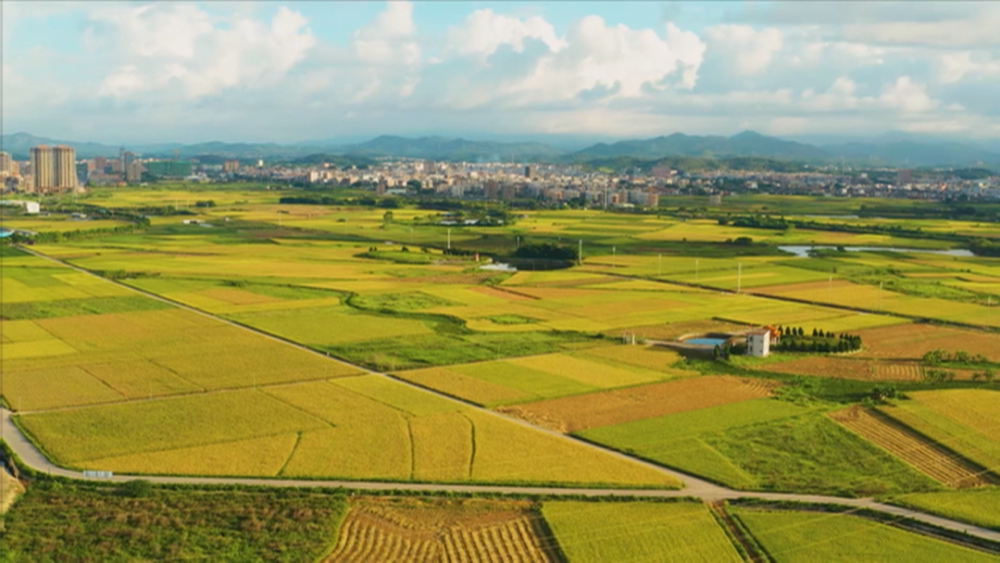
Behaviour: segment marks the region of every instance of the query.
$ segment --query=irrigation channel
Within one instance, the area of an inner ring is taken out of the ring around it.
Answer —
[[[334,488],[358,491],[397,491],[404,492],[479,493],[511,495],[662,498],[697,498],[709,503],[727,500],[746,499],[813,504],[839,505],[859,511],[870,510],[932,526],[944,530],[1000,544],[1000,532],[929,514],[880,502],[872,498],[851,498],[804,494],[740,491],[728,488],[551,430],[541,428],[526,422],[378,372],[331,357],[301,345],[141,290],[102,277],[87,270],[25,248],[25,252],[117,285],[128,290],[282,343],[373,375],[377,375],[513,423],[600,451],[605,454],[639,463],[673,477],[683,483],[684,488],[679,490],[651,489],[533,487],[528,486],[476,485],[335,480],[246,478],[229,478],[133,475],[116,474],[110,477],[85,476],[82,472],[59,467],[46,458],[13,424],[10,410],[0,408],[3,429],[2,438],[25,466],[40,473],[72,479],[120,483],[140,479],[159,484],[252,486],[257,487]],[[144,399],[137,402],[159,399]]]

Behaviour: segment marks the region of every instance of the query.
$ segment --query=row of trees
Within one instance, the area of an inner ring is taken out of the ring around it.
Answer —
[[[844,333],[836,334],[831,331],[825,331],[815,328],[808,335],[803,327],[786,327],[778,326],[777,330],[780,336],[779,341],[773,345],[774,349],[780,351],[807,352],[847,352],[861,349],[862,341],[860,336]]]
[[[925,366],[938,366],[944,364],[960,364],[985,365],[991,363],[986,357],[981,354],[971,354],[963,350],[959,350],[952,353],[942,349],[937,349],[926,352],[922,357],[922,361]]]

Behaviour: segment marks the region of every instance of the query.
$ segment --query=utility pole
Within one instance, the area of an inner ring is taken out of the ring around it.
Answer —
[[[987,305],[987,328],[990,324],[991,316],[991,296],[988,296]]]
[[[613,268],[616,268],[616,247],[613,246],[612,251],[613,249],[613,262],[612,264]]]
[[[450,251],[451,247],[451,229],[449,228],[447,232],[447,247]]]
[[[832,285],[833,271],[831,268],[831,272],[829,277],[828,290],[828,302],[832,302]]]
[[[882,307],[882,297],[883,283],[881,280],[879,286],[878,305],[878,309],[881,313]]]
[[[582,265],[582,239],[578,239],[578,265]]]
[[[738,266],[737,285],[737,293],[741,293],[741,263],[738,262]]]
[[[695,259],[696,271],[696,278],[695,280],[696,284],[699,283],[699,259]]]
[[[658,277],[663,275],[662,274],[662,254],[658,254]]]

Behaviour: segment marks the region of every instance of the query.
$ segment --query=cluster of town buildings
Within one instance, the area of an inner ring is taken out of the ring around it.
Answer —
[[[143,159],[123,149],[117,158],[98,157],[77,161],[72,147],[32,147],[30,161],[16,162],[7,153],[0,153],[0,176],[8,189],[30,193],[77,190],[89,185],[129,185],[157,179],[180,179],[197,182],[247,180],[281,184],[351,187],[371,190],[377,196],[406,195],[418,193],[461,199],[507,200],[530,199],[553,203],[568,202],[609,207],[657,207],[660,197],[681,194],[716,195],[729,192],[750,191],[854,197],[902,197],[932,199],[963,193],[976,198],[1000,198],[1000,180],[996,177],[972,180],[958,178],[944,170],[917,180],[909,170],[872,170],[870,175],[840,168],[818,168],[808,172],[771,172],[730,170],[690,172],[657,165],[650,170],[605,171],[576,164],[543,164],[444,162],[409,159],[384,160],[369,166],[267,164],[262,160],[218,160],[214,164],[177,160]]]

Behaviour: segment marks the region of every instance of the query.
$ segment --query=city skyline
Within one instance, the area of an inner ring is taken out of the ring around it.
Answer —
[[[1000,7],[985,3],[870,4],[761,2],[655,3],[319,3],[194,3],[4,2],[4,132],[28,131],[41,136],[119,143],[238,141],[298,142],[309,139],[359,139],[383,133],[406,135],[442,134],[475,138],[561,136],[611,139],[649,137],[676,132],[727,135],[750,129],[771,135],[878,135],[888,131],[947,134],[979,138],[1000,137],[995,91],[1000,69],[993,32]]]

